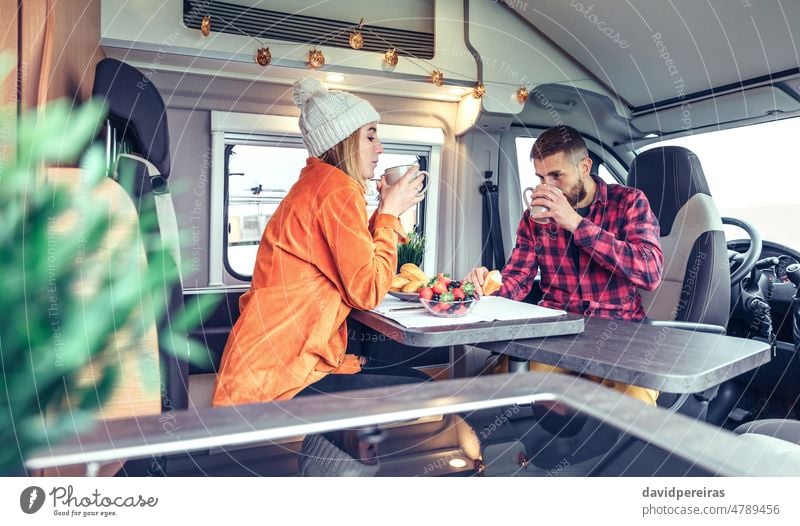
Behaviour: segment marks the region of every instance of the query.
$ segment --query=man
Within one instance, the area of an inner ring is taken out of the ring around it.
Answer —
[[[543,296],[540,305],[595,317],[637,321],[645,317],[638,289],[654,290],[660,282],[664,256],[659,244],[659,226],[644,194],[639,190],[619,185],[609,185],[590,174],[592,164],[584,140],[574,128],[564,126],[547,129],[535,142],[531,153],[536,175],[542,184],[535,187],[530,207],[543,206],[550,210],[532,214],[530,209],[525,211],[518,227],[516,245],[502,273],[503,285],[497,294],[520,301],[530,293],[535,275],[540,271]],[[650,405],[655,405],[656,391],[608,381],[602,382]],[[472,270],[465,279],[475,282],[478,296],[483,294],[482,286],[488,270],[485,266]],[[558,371],[562,369],[532,363],[531,370]],[[547,224],[535,222],[547,218]]]

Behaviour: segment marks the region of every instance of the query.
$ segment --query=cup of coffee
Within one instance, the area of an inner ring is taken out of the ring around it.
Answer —
[[[399,180],[409,171],[407,170],[414,168],[418,175],[424,175],[423,186],[419,193],[424,193],[427,189],[429,178],[429,173],[426,171],[419,171],[418,166],[414,164],[404,165],[391,167],[386,169],[383,175],[386,181],[390,185],[394,184]]]
[[[541,205],[532,205],[533,195],[532,195],[535,189],[532,187],[527,187],[523,192],[524,199],[528,206],[532,215],[538,213],[546,212],[550,210],[548,207]],[[541,224],[548,224],[550,220],[549,218],[534,218],[534,221]],[[527,193],[530,192],[530,195]]]

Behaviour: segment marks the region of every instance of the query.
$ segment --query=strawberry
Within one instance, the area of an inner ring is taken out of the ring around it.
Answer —
[[[427,300],[431,300],[433,297],[433,293],[434,295],[433,289],[430,287],[424,287],[420,289],[419,293],[419,297]]]
[[[451,291],[455,300],[463,300],[466,298],[466,294],[462,288],[456,288]]]
[[[437,276],[437,280],[445,283],[445,285],[449,285],[452,280],[448,274],[439,273]]]
[[[440,281],[437,281],[437,283],[433,285],[432,290],[433,293],[441,295],[447,293],[447,285]]]

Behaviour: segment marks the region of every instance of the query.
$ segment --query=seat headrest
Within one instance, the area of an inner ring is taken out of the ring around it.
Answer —
[[[107,58],[100,61],[96,67],[95,78],[92,92],[94,96],[104,99],[109,110],[109,118],[127,138],[134,143],[135,151],[155,165],[163,177],[168,178],[170,171],[169,139],[165,106],[161,96],[149,77],[130,65],[114,59]]]
[[[642,190],[646,196],[654,213],[658,219],[662,236],[669,235],[677,212],[695,194],[711,194],[700,162],[697,156],[685,147],[669,146],[648,150],[638,155],[631,165],[627,181],[627,185]]]

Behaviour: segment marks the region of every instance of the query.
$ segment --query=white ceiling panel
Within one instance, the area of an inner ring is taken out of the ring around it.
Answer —
[[[770,75],[782,72],[797,76],[800,59],[800,0],[616,0],[590,1],[560,0],[544,2],[510,2],[508,6],[582,64],[599,80],[616,92],[635,110],[643,110],[652,105],[672,100],[679,101],[686,97],[740,83],[751,84]]]

